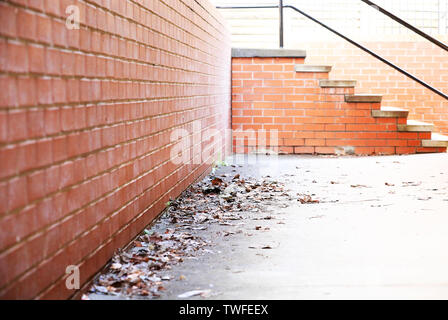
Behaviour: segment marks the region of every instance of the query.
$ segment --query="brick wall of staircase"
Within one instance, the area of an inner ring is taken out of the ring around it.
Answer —
[[[330,80],[331,66],[319,66],[305,65],[304,56],[278,58],[274,56],[260,57],[242,57],[238,54],[233,57],[232,68],[232,114],[234,134],[234,151],[241,153],[254,152],[258,150],[273,149],[281,153],[296,154],[356,154],[360,155],[403,154],[445,152],[448,144],[446,137],[431,133],[434,129],[432,124],[406,120],[409,112],[405,109],[383,105],[381,95],[364,95],[356,92],[356,80]],[[268,136],[273,129],[278,133],[278,139],[265,139],[266,131]],[[255,135],[248,135],[246,130],[253,130]]]

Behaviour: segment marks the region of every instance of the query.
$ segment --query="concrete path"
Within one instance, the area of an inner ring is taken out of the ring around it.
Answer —
[[[210,253],[185,262],[174,267],[170,272],[174,280],[169,283],[162,299],[177,299],[179,294],[193,289],[210,289],[212,294],[207,299],[448,299],[448,154],[406,156],[348,158],[288,156],[275,158],[263,157],[250,157],[251,162],[236,170],[244,176],[270,176],[286,184],[292,194],[308,194],[321,202],[317,204],[303,204],[293,200],[288,208],[275,208],[275,219],[262,221],[246,221],[243,228],[246,232],[222,238]],[[231,172],[235,168],[223,167],[219,172]],[[270,245],[270,250],[248,248]],[[254,231],[257,225],[262,226],[262,230]],[[249,238],[247,232],[254,233]]]

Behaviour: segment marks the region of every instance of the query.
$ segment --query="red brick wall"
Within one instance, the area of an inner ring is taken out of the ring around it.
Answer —
[[[230,122],[230,39],[222,20],[207,0],[9,0],[0,2],[0,172],[0,298],[67,298],[75,293],[65,287],[65,270],[68,265],[80,266],[81,283],[85,283],[106,263],[116,249],[123,246],[163,210],[168,199],[177,195],[209,168],[211,160],[223,155],[229,149],[202,151],[196,147],[209,145],[208,137],[200,135],[206,129],[216,129],[222,134]],[[169,160],[173,144],[170,138],[175,129],[185,129],[196,138],[197,143],[190,157],[197,160],[189,164],[176,164]],[[70,30],[65,27],[66,7],[73,4],[80,9],[80,30]]]
[[[422,148],[422,140],[431,139],[431,133],[398,132],[398,124],[406,124],[406,118],[374,118],[371,111],[380,109],[381,103],[345,103],[345,95],[355,94],[355,88],[321,88],[319,84],[321,79],[328,79],[329,73],[298,73],[294,71],[295,64],[304,64],[304,59],[295,58],[232,58],[232,124],[234,131],[234,151],[238,153],[254,152],[258,149],[268,149],[290,154],[342,154],[353,153],[362,155],[381,154],[404,154],[420,152],[443,152],[446,148]],[[276,134],[276,138],[270,137]]]
[[[307,51],[307,64],[326,64],[334,66],[331,75],[331,79],[350,79],[358,81],[357,92],[379,94],[383,95],[383,105],[395,107],[404,108],[410,111],[409,118],[435,124],[436,132],[448,134],[448,101],[372,57],[359,49],[340,39],[325,41],[301,43],[299,48]],[[443,92],[448,93],[448,53],[428,41],[404,35],[394,40],[378,41],[364,41],[363,45],[379,54]],[[448,37],[438,37],[446,43]]]

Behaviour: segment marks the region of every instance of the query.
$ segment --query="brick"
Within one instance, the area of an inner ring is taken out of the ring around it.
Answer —
[[[24,73],[28,72],[29,68],[28,55],[27,47],[23,44],[9,43],[8,46],[8,59],[6,67],[9,71],[20,73]]]
[[[67,34],[66,36],[67,29],[65,23],[60,21],[54,20],[52,20],[52,39],[54,44],[60,46],[65,47],[67,44]]]
[[[8,182],[8,212],[23,206],[28,202],[27,185],[27,178],[23,176],[14,178]]]
[[[67,87],[66,88],[67,101],[71,103],[76,102],[80,100],[80,84],[79,80],[75,79],[68,79],[66,82]]]
[[[273,118],[271,117],[254,117],[253,120],[254,123],[273,123]]]
[[[57,79],[53,78],[51,83],[52,89],[51,95],[52,93],[52,99],[53,103],[63,103],[67,101],[67,93],[66,95],[67,81],[64,79]]]
[[[7,212],[8,208],[8,183],[9,182],[5,181],[4,182],[0,182],[0,216],[2,216]],[[6,232],[2,232],[0,235],[0,243],[2,243],[4,247],[6,242],[4,239],[5,238],[12,234],[13,233]],[[6,230],[8,229],[2,228],[2,230]]]
[[[407,142],[407,146],[414,147],[421,147],[422,143],[421,140],[408,140]]]
[[[76,62],[75,57],[76,56],[72,54],[67,52],[62,52],[60,53],[61,57],[61,71],[63,75],[71,76],[75,74]]]
[[[315,148],[313,147],[295,147],[294,149],[294,153],[297,154],[314,154],[315,152]]]
[[[263,65],[263,71],[271,71],[275,72],[279,71],[283,71],[284,67],[283,65],[278,64],[275,64],[271,65]],[[258,71],[262,71],[260,70],[255,70]]]
[[[84,51],[91,51],[91,33],[89,30],[81,28],[79,31],[80,35],[80,49]]]
[[[67,30],[66,33],[66,38],[67,46],[74,48],[79,48],[80,44],[80,35],[79,30],[74,29],[72,30]]]
[[[28,5],[29,7],[37,10],[42,12],[46,9],[45,8],[44,4],[45,5],[44,1],[40,0],[28,0]]]
[[[416,152],[416,148],[414,147],[397,147],[396,149],[396,153],[399,154],[412,154]]]
[[[45,186],[46,192],[47,194],[55,192],[59,189],[60,171],[60,167],[57,165],[47,168],[45,171]]]
[[[52,104],[53,102],[53,92],[52,79],[48,78],[39,78],[36,80],[37,96],[37,102],[40,104]]]
[[[263,70],[264,66],[260,65],[248,64],[244,65],[242,65],[242,71],[245,72],[249,71],[252,72],[259,72]]]
[[[253,74],[249,72],[236,72],[232,74],[232,78],[235,79],[252,79],[252,76]]]
[[[384,155],[390,155],[395,154],[395,147],[375,147],[375,154]]]
[[[305,145],[308,146],[312,146],[316,147],[325,146],[326,144],[326,143],[325,139],[305,139]]]
[[[305,144],[305,139],[284,139],[284,145],[287,146],[304,146]]]
[[[61,12],[59,6],[54,4],[55,3],[50,0],[44,0],[45,2],[44,7],[45,12],[49,13],[50,14],[58,16],[62,14],[65,14],[65,10]]]
[[[37,142],[36,143],[36,156],[37,166],[45,166],[51,164],[53,160],[53,155],[52,140],[50,139],[44,139]]]
[[[3,70],[7,70],[9,62],[8,59],[8,42],[5,40],[7,39],[0,39],[0,69]]]
[[[375,148],[371,147],[356,147],[355,150],[355,154],[360,155],[370,155],[375,153]]]
[[[46,183],[46,178],[45,171],[41,170],[30,174],[27,176],[28,198],[29,201],[34,201],[41,198],[45,195]]]
[[[294,148],[292,147],[287,147],[283,146],[279,148],[279,153],[282,154],[294,154]]]
[[[19,105],[24,106],[32,106],[37,104],[37,85],[36,80],[35,78],[23,77],[18,77],[17,80],[18,96],[17,94],[18,103]]]
[[[47,135],[51,135],[57,133],[62,130],[61,129],[60,114],[60,109],[58,108],[45,108],[44,113],[44,124],[45,134]]]
[[[61,57],[59,50],[51,49],[47,49],[45,53],[46,53],[46,70],[48,74],[60,75],[61,73],[62,60]]]
[[[53,157],[54,161],[58,162],[63,160],[67,158],[67,140],[66,136],[58,136],[60,137],[53,138],[52,140],[53,148],[52,146],[53,153]]]
[[[17,160],[18,156],[18,152],[17,149],[11,146],[7,146],[9,147],[4,147],[0,148],[0,178],[4,178],[10,176],[14,174],[18,171]]]
[[[40,108],[35,108],[37,109],[29,109],[26,114],[27,134],[26,136],[29,138],[32,138],[41,137],[45,135],[44,125],[45,127],[44,118],[44,110]]]
[[[274,123],[278,123],[289,124],[294,122],[292,117],[274,117]]]
[[[27,113],[24,111],[15,110],[8,113],[8,141],[14,141],[23,140],[27,138]]]
[[[3,77],[0,76],[0,87],[4,89],[3,90],[2,94],[0,96],[0,107],[12,107],[17,106],[18,101],[17,100],[17,93],[18,91],[17,86],[17,82],[15,78],[11,78]]]
[[[37,21],[36,22],[37,28],[36,33],[36,37],[39,41],[47,43],[51,43],[52,39],[51,21],[48,17],[42,16],[38,15],[40,16],[36,16]]]
[[[8,140],[8,115],[6,111],[1,111],[0,109],[0,143],[4,142]]]
[[[320,154],[333,154],[335,153],[335,149],[332,147],[315,147],[315,153]]]
[[[274,75],[278,73],[266,72],[255,72],[251,74],[254,80],[255,79],[274,79]]]
[[[42,47],[33,45],[29,45],[28,48],[28,54],[29,68],[30,72],[41,73],[45,73],[45,49]]]
[[[0,34],[3,35],[14,37],[16,36],[17,24],[17,9],[5,3],[0,3]]]

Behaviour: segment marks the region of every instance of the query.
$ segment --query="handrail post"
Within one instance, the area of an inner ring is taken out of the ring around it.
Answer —
[[[280,48],[283,48],[284,46],[284,29],[283,10],[283,0],[279,0],[279,44]]]

